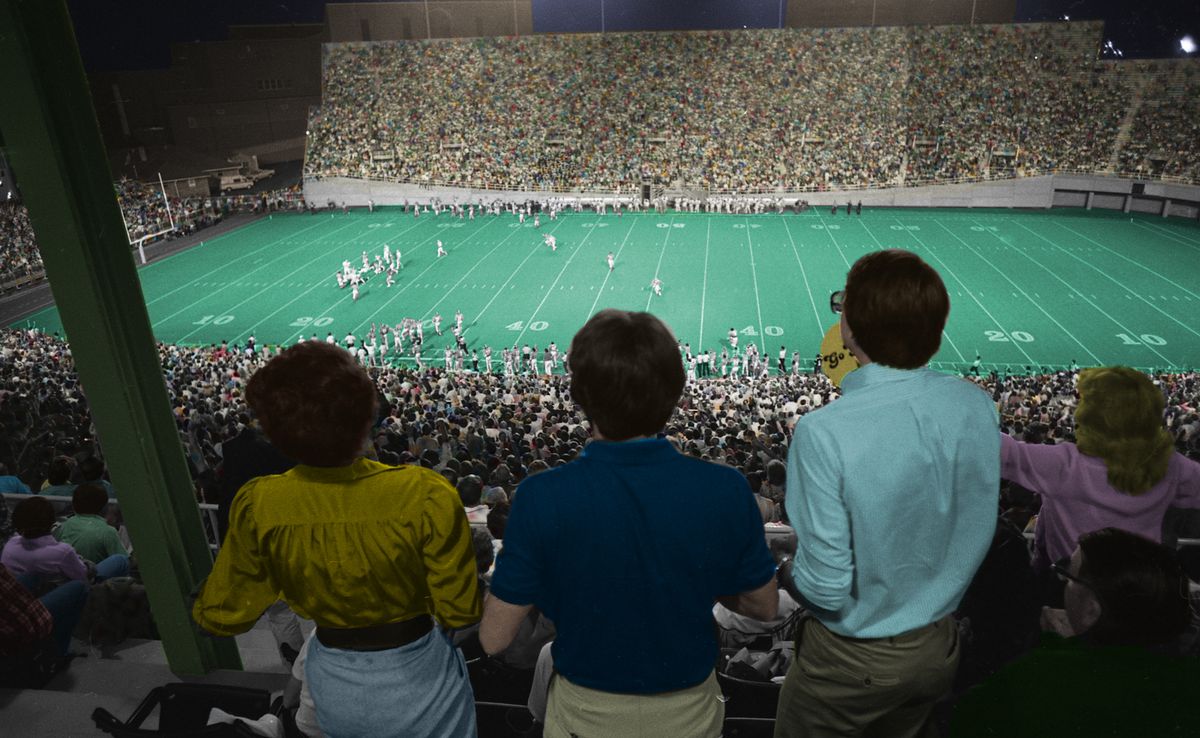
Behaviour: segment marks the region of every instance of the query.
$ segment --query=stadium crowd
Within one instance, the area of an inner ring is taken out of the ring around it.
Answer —
[[[587,420],[570,399],[565,375],[506,374],[494,373],[381,366],[368,369],[393,412],[383,418],[375,438],[379,458],[395,463],[421,461],[426,451],[436,451],[439,465],[451,459],[492,470],[507,465],[511,474],[499,473],[514,486],[537,460],[550,467],[574,459],[588,436]],[[801,416],[836,399],[840,392],[821,374],[790,372],[732,379],[717,376],[689,382],[665,433],[686,453],[735,466],[758,488],[772,460],[784,461],[793,426]],[[99,451],[86,400],[74,373],[69,347],[64,339],[34,330],[5,329],[0,336],[0,428],[0,460],[35,489],[42,487],[52,457],[64,454],[84,458]],[[160,343],[159,355],[182,441],[206,501],[220,501],[206,474],[221,465],[220,444],[241,432],[249,417],[243,394],[246,381],[281,347],[187,347]],[[962,373],[994,398],[1000,409],[1001,431],[1034,443],[1073,442],[1077,371],[973,376],[965,365]],[[1180,452],[1200,461],[1200,372],[1153,375],[1166,398],[1164,421]]]
[[[295,207],[302,202],[298,186],[256,195],[203,198],[199,197],[169,197],[170,214],[161,189],[157,185],[130,180],[114,182],[114,189],[127,226],[131,243],[143,240],[147,243],[184,236],[216,224],[233,213],[257,213],[269,209],[276,210]],[[22,204],[12,202],[0,204],[0,292],[22,287],[29,279],[41,278],[44,269],[27,210]]]
[[[1148,83],[1142,94],[1142,103],[1131,130],[1129,141],[1120,153],[1121,171],[1174,176],[1195,179],[1200,172],[1200,65],[1190,60],[1174,63],[1160,61],[1150,62],[1146,75]]]
[[[482,587],[487,589],[519,488],[536,474],[587,458],[596,411],[570,395],[566,376],[490,374],[370,367],[370,388],[382,404],[370,431],[370,457],[388,465],[405,464],[433,471],[455,488],[469,520],[487,526],[476,531],[473,559],[478,561]],[[69,348],[61,338],[27,330],[7,330],[0,337],[0,368],[6,379],[0,393],[2,433],[0,481],[6,491],[74,496],[74,526],[58,533],[54,546],[91,546],[88,572],[67,577],[95,585],[129,570],[129,560],[94,496],[120,496],[107,482],[83,392],[73,374]],[[736,469],[753,494],[756,525],[788,521],[789,460],[794,428],[813,409],[839,403],[840,391],[820,375],[784,373],[763,378],[682,380],[682,396],[662,428],[663,441],[686,455]],[[201,501],[218,502],[232,491],[220,479],[225,447],[258,427],[247,401],[247,384],[280,349],[273,347],[159,347],[165,380]],[[1034,446],[1077,442],[1078,371],[1022,376],[976,376],[963,372],[1000,407],[1001,431]],[[808,609],[783,584],[778,615],[722,601],[714,611],[726,651],[722,679],[760,680],[787,671],[791,658],[778,651],[788,639],[781,628],[803,627]],[[967,597],[956,628],[974,656],[964,656],[957,696],[1033,645],[1028,632],[1022,645],[997,645],[981,632],[989,626],[978,602],[992,602],[978,592]],[[1153,382],[1166,400],[1162,423],[1174,449],[1200,460],[1200,373],[1154,375]],[[531,669],[537,651],[547,660],[554,626],[538,626],[519,635],[515,652],[498,657],[516,660],[531,685],[530,708],[541,723],[547,720],[545,688]],[[1038,516],[1039,495],[1007,482],[1001,487],[1000,506],[1004,520],[1032,528]],[[956,720],[995,720],[990,702],[967,691]],[[1196,652],[1196,632],[1166,624],[1155,638],[1175,642],[1174,650]],[[46,512],[27,506],[14,513],[17,531],[40,536]],[[67,605],[43,594],[49,612],[82,607],[77,586],[56,590]],[[1043,614],[1043,628],[1069,636],[1075,633],[1062,614]],[[472,670],[476,700],[498,687],[494,678]],[[797,554],[792,543],[771,549],[777,563]],[[992,568],[988,587],[1013,586]],[[755,643],[767,651],[746,657],[734,651]],[[329,695],[337,688],[318,676],[312,686]],[[781,720],[790,720],[783,705],[791,700],[787,687],[780,697]],[[1059,658],[1043,644],[1032,658]],[[110,540],[96,549],[100,533]],[[15,548],[9,561],[22,561]],[[322,352],[335,348],[320,340]],[[513,592],[509,582],[499,592]]]
[[[37,247],[36,238],[29,220],[27,209],[16,203],[0,203],[0,292],[7,291],[9,285],[16,286],[35,274],[42,272],[41,257]]]
[[[630,191],[645,179],[722,191],[765,192],[897,184],[1058,169],[1106,170],[1113,161],[1119,133],[1141,75],[1153,77],[1127,148],[1128,160],[1149,152],[1168,151],[1168,173],[1189,173],[1199,159],[1191,137],[1196,63],[1164,63],[1162,72],[1096,60],[1102,27],[1096,23],[902,28],[749,30],[702,33],[645,33],[341,44],[325,46],[323,103],[310,122],[305,176],[339,176],[491,188]]]

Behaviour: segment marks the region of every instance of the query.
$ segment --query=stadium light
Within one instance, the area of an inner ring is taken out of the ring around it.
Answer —
[[[1197,47],[1193,38],[1189,35],[1180,39],[1180,47],[1184,53],[1190,54],[1196,51]]]

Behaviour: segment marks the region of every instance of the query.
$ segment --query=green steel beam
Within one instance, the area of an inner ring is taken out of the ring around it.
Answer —
[[[170,667],[179,674],[201,674],[217,668],[242,668],[233,639],[212,640],[199,633],[190,618],[189,595],[211,568],[212,559],[206,543],[192,485],[166,392],[145,303],[113,190],[112,180],[65,0],[0,0],[0,127],[34,227],[50,284],[109,464]]]

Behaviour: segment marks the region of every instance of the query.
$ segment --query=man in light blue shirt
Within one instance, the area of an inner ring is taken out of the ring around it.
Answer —
[[[775,736],[860,735],[917,736],[927,730],[933,705],[950,691],[959,658],[956,627],[951,616],[989,548],[996,527],[999,480],[998,417],[991,399],[972,383],[929,370],[925,365],[937,351],[949,309],[949,298],[937,272],[911,252],[892,250],[865,255],[851,268],[844,293],[835,293],[830,305],[841,314],[842,339],[862,365],[842,380],[842,397],[797,422],[790,450],[785,505],[799,541],[795,560],[784,563],[780,578],[793,587],[815,617],[804,625],[797,656],[782,689]]]

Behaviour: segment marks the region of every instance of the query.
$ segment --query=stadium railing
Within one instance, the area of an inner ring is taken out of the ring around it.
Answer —
[[[198,503],[207,544],[214,557],[219,549],[219,536],[217,522],[217,515],[218,505],[209,503]],[[57,514],[61,517],[72,513],[71,507],[72,501],[70,497],[62,496],[46,496],[54,505]],[[11,500],[14,504],[31,496],[30,494],[18,493],[2,493],[5,500]],[[110,510],[119,511],[120,503],[116,498],[110,498],[107,503]]]
[[[207,543],[214,556],[219,549],[219,537],[217,523],[217,515],[218,505],[209,503],[198,503]],[[764,534],[767,540],[794,535],[794,530],[789,526],[777,523],[764,524]],[[61,516],[71,514],[71,498],[63,496],[47,496],[55,505],[56,512]],[[1178,547],[1200,547],[1200,538],[1180,538],[1177,542]],[[3,497],[16,503],[32,495],[22,493],[3,493]],[[108,504],[110,509],[119,511],[119,500],[110,497]],[[472,528],[486,529],[486,523],[471,523]],[[1025,533],[1027,539],[1032,540],[1033,532]]]

